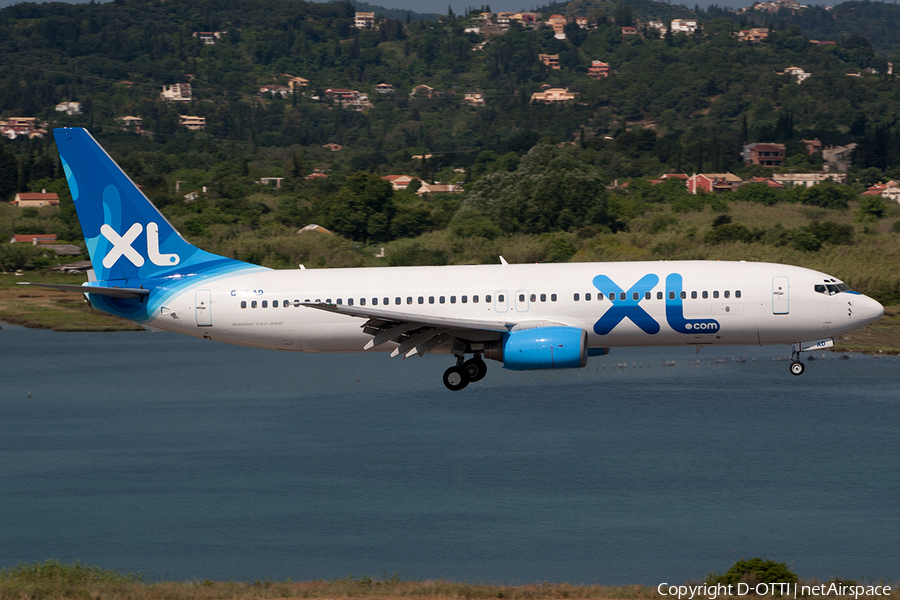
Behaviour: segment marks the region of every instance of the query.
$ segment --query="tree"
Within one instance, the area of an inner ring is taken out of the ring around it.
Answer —
[[[854,199],[854,195],[852,191],[845,186],[838,185],[828,182],[824,182],[805,189],[801,194],[801,202],[809,205],[818,206],[822,208],[841,209],[845,209],[849,207],[849,202]]]
[[[706,580],[707,584],[717,584],[734,585],[738,583],[797,583],[798,577],[787,566],[786,564],[760,558],[738,560],[724,575],[710,574]]]
[[[321,205],[319,210],[324,226],[356,241],[363,242],[367,241],[380,242],[390,239],[391,223],[395,210],[393,199],[393,189],[391,183],[374,174],[359,172],[350,176],[342,188],[327,198]]]

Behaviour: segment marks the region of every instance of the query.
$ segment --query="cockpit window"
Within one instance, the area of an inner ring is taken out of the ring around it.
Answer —
[[[821,284],[814,284],[814,291],[826,295],[834,295],[842,292],[851,291],[851,288],[847,285],[843,283],[827,283]]]

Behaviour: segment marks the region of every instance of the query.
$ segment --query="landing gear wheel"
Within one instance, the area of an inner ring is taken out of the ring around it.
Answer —
[[[446,370],[443,375],[443,383],[450,391],[458,391],[464,389],[470,382],[466,369],[460,366],[453,366]]]
[[[790,370],[793,375],[798,376],[803,374],[805,370],[805,363],[798,361],[793,361],[790,366]]]
[[[484,361],[479,357],[475,357],[468,360],[462,365],[468,376],[469,382],[477,382],[484,378],[487,372],[487,367]]]

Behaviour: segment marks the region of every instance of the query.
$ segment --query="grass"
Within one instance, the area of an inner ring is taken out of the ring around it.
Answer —
[[[227,599],[231,600],[276,598],[343,599],[353,598],[435,600],[456,600],[507,599],[511,600],[602,599],[640,600],[669,598],[658,595],[656,587],[639,585],[620,586],[576,585],[565,583],[537,583],[518,585],[475,584],[440,580],[430,581],[405,581],[396,576],[375,579],[368,577],[300,582],[284,581],[229,582],[197,581],[175,582],[145,582],[141,575],[109,570],[79,563],[65,564],[54,559],[41,563],[22,564],[0,571],[0,600],[214,600]],[[889,596],[880,596],[880,600],[900,600],[900,593],[895,588]],[[815,585],[818,581],[803,581],[800,583]]]
[[[133,322],[106,314],[91,308],[80,294],[33,287],[15,285],[21,281],[52,283],[62,283],[79,285],[86,280],[84,275],[74,275],[32,272],[20,277],[9,273],[0,274],[0,321],[27,327],[50,329],[57,331],[143,331],[143,327]]]

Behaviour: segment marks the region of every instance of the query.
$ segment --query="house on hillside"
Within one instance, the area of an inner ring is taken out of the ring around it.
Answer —
[[[588,70],[588,76],[595,79],[608,77],[610,73],[610,65],[599,60],[593,60]]]
[[[374,29],[375,25],[375,12],[355,12],[354,26],[359,29]]]
[[[638,32],[636,28],[631,26],[624,26],[626,27],[621,27],[621,32],[623,36],[634,36],[638,34]]]
[[[739,41],[745,41],[749,43],[761,42],[767,39],[769,35],[769,28],[752,28],[747,30],[742,30],[737,34]]]
[[[380,83],[375,86],[375,92],[382,94],[394,93],[395,91],[391,84],[384,83]]]
[[[133,116],[122,116],[114,118],[119,124],[119,128],[121,131],[137,133],[139,134],[143,132],[142,126],[143,122],[142,118]]]
[[[427,85],[421,84],[412,88],[410,95],[409,93],[410,98],[433,98],[435,92],[433,88]]]
[[[187,115],[179,115],[179,125],[193,131],[198,131],[205,130],[206,122],[206,117],[193,116]]]
[[[538,57],[541,62],[552,69],[558,70],[560,69],[559,60],[559,54],[548,55],[550,54],[539,54]]]
[[[309,80],[301,77],[291,77],[288,81],[288,85],[293,95],[304,88],[309,86]]]
[[[540,102],[547,103],[564,102],[574,100],[576,96],[576,93],[569,92],[567,88],[549,88],[542,92],[536,92],[532,94],[531,99],[532,103]]]
[[[406,175],[388,175],[381,178],[390,182],[394,191],[406,189],[414,179],[418,178]]]
[[[69,116],[82,114],[82,107],[81,103],[73,101],[68,102],[64,102],[60,103],[55,106],[55,112],[64,112]]]
[[[206,45],[214,45],[216,41],[220,39],[225,32],[219,31],[215,31],[211,32],[193,32],[192,37],[197,38]]]
[[[20,243],[34,245],[40,245],[50,243],[55,243],[58,237],[54,234],[15,234],[10,239],[9,244]]]
[[[279,96],[282,98],[286,98],[293,94],[293,89],[287,86],[274,85],[261,86],[257,95],[262,96],[270,95],[273,96]]]
[[[441,184],[437,183],[433,184],[423,182],[415,193],[419,195],[445,193],[462,193],[462,186],[453,184]]]
[[[464,103],[474,106],[485,106],[485,97],[482,92],[478,91],[479,92],[466,92],[464,98]]]
[[[776,73],[782,75],[787,75],[793,77],[796,83],[800,84],[811,76],[811,73],[806,72],[801,68],[792,66],[785,69],[784,73]]]
[[[690,34],[695,32],[698,27],[698,23],[696,19],[675,19],[671,21],[671,29],[672,33],[681,33]]]
[[[745,182],[741,178],[731,173],[706,173],[702,174],[695,174],[687,179],[686,184],[689,192],[693,194],[698,194],[701,190],[710,193],[722,193],[734,190]]]
[[[755,143],[744,146],[741,155],[744,163],[759,165],[767,167],[776,167],[782,165],[785,157],[785,145],[772,143]]]
[[[190,83],[177,83],[168,86],[164,85],[162,86],[161,99],[166,102],[192,102],[192,91]]]
[[[20,208],[27,208],[31,207],[40,208],[50,206],[54,206],[59,204],[59,196],[55,193],[47,193],[45,189],[38,193],[31,193],[21,192],[16,194],[13,200],[7,204]]]
[[[11,117],[5,120],[0,120],[0,135],[9,139],[16,139],[17,137],[42,138],[47,134],[47,131],[37,126],[37,117]]]
[[[828,172],[821,172],[799,173],[783,173],[771,175],[771,179],[785,186],[795,186],[802,185],[808,187],[828,181],[833,183],[844,184],[848,183],[846,173]]]
[[[876,195],[889,200],[900,203],[900,183],[892,180],[885,183],[879,183],[868,188],[867,191],[862,194],[864,196],[871,196]]]
[[[584,29],[589,29],[589,21],[588,17],[575,17],[575,23],[579,28]]]
[[[822,152],[826,170],[842,172],[846,173],[849,169],[851,162],[851,156],[853,151],[857,146],[856,142],[841,146],[830,146],[823,148]]]
[[[558,39],[566,39],[565,29],[567,22],[567,17],[557,14],[549,16],[548,23],[552,28],[554,32],[554,36]]]
[[[812,140],[802,139],[801,144],[805,145],[808,155],[812,155],[817,152],[821,152],[823,148],[822,144],[817,138]]]

